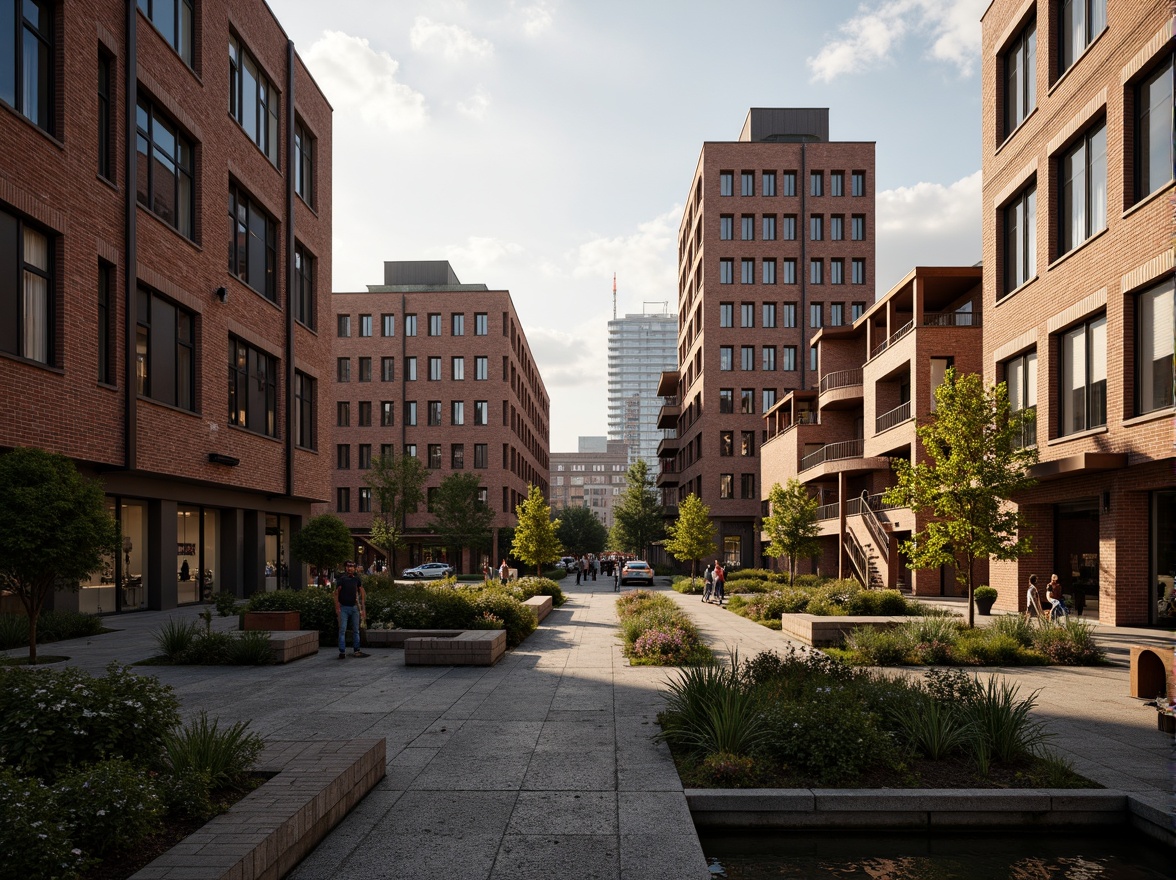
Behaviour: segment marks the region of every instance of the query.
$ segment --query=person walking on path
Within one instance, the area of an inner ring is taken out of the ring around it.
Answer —
[[[576,581],[576,585],[581,585],[581,568],[578,560],[575,564],[574,562]]]
[[[710,601],[714,587],[714,572],[712,564],[708,563],[705,571],[704,580],[704,588],[702,602],[706,603]]]
[[[719,605],[722,606],[725,598],[725,570],[720,562],[716,562],[714,573],[715,593]]]
[[[339,660],[346,659],[346,634],[349,624],[352,628],[354,633],[353,650],[352,657],[365,657],[370,656],[361,650],[360,632],[361,622],[364,616],[366,595],[360,579],[356,574],[356,564],[352,561],[348,561],[345,566],[345,575],[337,579],[334,598],[337,617],[339,625]]]
[[[1059,580],[1057,574],[1052,574],[1051,579],[1047,587],[1047,598],[1051,605],[1050,619],[1056,621],[1065,619],[1067,614],[1062,593],[1062,588]]]
[[[1031,574],[1029,578],[1028,587],[1026,593],[1026,599],[1025,620],[1028,622],[1035,618],[1041,620],[1043,613],[1037,586],[1037,578],[1036,574]]]
[[[500,581],[502,585],[506,585],[508,580],[509,570],[506,559],[502,558],[499,570]]]
[[[613,565],[614,581],[614,592],[619,591],[621,580],[622,565],[618,562]]]
[[[599,564],[597,559],[594,555],[590,557],[590,564],[592,579],[593,582],[595,582],[597,578],[598,564]]]

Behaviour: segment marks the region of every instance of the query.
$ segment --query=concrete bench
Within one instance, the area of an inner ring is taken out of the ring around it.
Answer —
[[[551,611],[553,607],[553,600],[551,596],[543,595],[537,595],[521,603],[535,611],[537,622],[541,623],[544,619]]]
[[[506,653],[506,630],[470,630],[446,637],[413,637],[404,641],[405,665],[465,665],[492,666]]]
[[[892,629],[913,618],[900,616],[820,616],[802,613],[791,614],[786,612],[782,617],[781,631],[783,635],[816,647],[838,647],[842,645],[846,637],[855,627],[868,627],[876,629]]]
[[[1150,699],[1160,695],[1172,695],[1169,685],[1173,680],[1175,649],[1168,647],[1133,645],[1130,649],[1130,696],[1134,698]]]
[[[362,631],[364,640],[368,647],[397,648],[403,649],[407,640],[415,638],[451,638],[462,634],[463,630],[392,629],[366,629]]]
[[[275,663],[284,664],[303,657],[312,655],[317,653],[319,649],[319,631],[270,631],[269,642]]]

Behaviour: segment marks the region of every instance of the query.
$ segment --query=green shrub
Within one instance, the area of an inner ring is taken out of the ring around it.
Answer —
[[[808,588],[816,587],[826,582],[826,578],[813,574],[802,574],[796,576],[792,585],[793,587]]]
[[[961,630],[959,622],[953,617],[929,616],[920,616],[904,622],[900,628],[909,644],[937,642],[950,645],[955,642]]]
[[[682,594],[697,595],[704,593],[705,581],[703,577],[697,576],[693,578],[687,575],[676,575],[671,582],[671,588]]]
[[[749,687],[740,674],[737,654],[728,667],[713,663],[690,667],[680,671],[677,678],[668,681],[669,693],[666,709],[660,717],[662,729],[657,737],[690,753],[709,755],[726,754],[749,756],[763,743],[766,731],[760,698],[753,687]]]
[[[274,662],[273,651],[270,644],[270,633],[265,631],[243,631],[228,639],[225,652],[224,662],[231,665],[251,666],[268,665]]]
[[[163,740],[164,758],[169,769],[180,776],[192,774],[207,778],[209,786],[213,789],[239,787],[256,762],[265,744],[259,735],[248,732],[249,722],[238,722],[225,729],[220,728],[218,719],[209,720],[206,712],[202,711],[186,725],[170,732]]]
[[[1050,663],[1062,665],[1097,665],[1105,662],[1105,653],[1095,642],[1093,627],[1084,620],[1068,619],[1064,622],[1050,623],[1032,629],[1033,647],[1047,658]]]
[[[848,604],[849,613],[854,615],[871,616],[869,615],[888,616],[906,615],[910,613],[907,599],[897,590],[885,589],[883,590],[860,590],[851,595]]]
[[[957,705],[939,701],[927,694],[921,694],[911,701],[905,701],[888,714],[891,725],[897,729],[908,747],[932,760],[942,760],[966,747],[969,735],[968,722]]]
[[[196,634],[188,648],[177,658],[176,662],[183,665],[221,665],[229,662],[228,658],[233,637],[230,633],[198,628]]]
[[[487,613],[503,621],[506,631],[508,647],[517,647],[539,626],[535,612],[515,597],[505,592],[486,589],[473,600],[471,614],[459,626],[463,629],[468,628],[477,617]]]
[[[846,649],[851,652],[855,662],[872,666],[891,666],[900,664],[904,661],[907,650],[907,642],[900,630],[882,629],[866,626],[853,628],[846,638],[845,645]]]
[[[756,786],[758,775],[755,758],[724,752],[706,755],[701,764],[701,770],[704,777],[711,786],[723,788],[743,788]]]
[[[923,686],[930,697],[939,702],[958,704],[972,702],[980,696],[980,685],[977,677],[958,669],[929,669],[924,674]]]
[[[189,817],[205,822],[217,812],[211,798],[211,783],[206,773],[191,769],[183,771],[172,771],[161,775],[158,782],[160,795],[167,813],[179,817]]]
[[[999,595],[997,590],[990,586],[982,585],[975,588],[973,592],[973,598],[976,600],[985,600],[990,599],[995,600]]]
[[[71,840],[71,828],[59,808],[53,791],[37,779],[19,776],[10,769],[0,766],[0,853],[4,853],[0,865],[0,879],[5,880],[25,880],[32,877],[41,880],[73,880],[86,863],[85,855]]]
[[[93,677],[79,669],[42,670],[33,675],[23,670],[0,670],[0,761],[47,780],[66,768],[96,762],[106,758],[122,757],[135,763],[148,763],[156,757],[164,735],[178,722],[178,702],[171,689],[154,678],[134,674],[129,668],[111,664],[103,677]]]
[[[60,810],[73,829],[73,841],[89,854],[100,855],[106,851],[126,848],[137,844],[156,830],[156,822],[163,812],[163,804],[154,780],[147,770],[133,765],[122,759],[114,758],[85,767],[63,776],[54,789]]]
[[[511,585],[519,592],[518,598],[525,600],[538,595],[544,595],[552,597],[553,608],[562,606],[566,601],[566,597],[558,583],[549,577],[537,577],[529,576],[520,578]]]
[[[104,628],[102,619],[96,616],[76,611],[49,610],[42,612],[38,620],[38,642],[49,642],[88,637],[100,634]]]
[[[487,611],[474,618],[469,628],[477,630],[498,630],[505,629],[505,625],[504,621],[491,613]]]
[[[1043,661],[1039,654],[1026,650],[1014,636],[985,629],[979,629],[961,632],[953,653],[958,662],[962,664],[988,666],[1019,665],[1032,665]]]
[[[334,644],[337,640],[338,627],[332,588],[311,586],[300,590],[282,590],[253,594],[246,604],[246,611],[300,611],[300,627],[305,630],[318,630],[320,634],[320,644]]]
[[[1023,647],[1030,647],[1033,643],[1033,626],[1022,615],[996,615],[987,630],[1000,635],[1010,637]]]
[[[238,600],[235,594],[227,590],[223,590],[214,595],[214,602],[217,613],[221,617],[226,617],[233,616],[237,611]]]
[[[1045,741],[1051,734],[1046,732],[1043,723],[1032,720],[1031,711],[1035,704],[1037,692],[1022,700],[1017,699],[1019,687],[1006,681],[998,681],[996,676],[990,676],[985,683],[978,683],[977,693],[963,705],[970,733],[969,740],[972,756],[982,774],[987,775],[992,760],[1006,763],[1039,754]]]
[[[156,633],[154,637],[156,644],[164,657],[171,661],[176,662],[190,649],[193,642],[201,632],[198,624],[177,618],[171,618],[164,623]]]
[[[618,616],[623,618],[631,614],[637,613],[645,606],[658,600],[658,594],[647,590],[635,589],[622,592],[615,602]]]
[[[0,650],[6,650],[14,648],[27,647],[29,642],[28,620],[24,615],[10,614],[0,614]]]

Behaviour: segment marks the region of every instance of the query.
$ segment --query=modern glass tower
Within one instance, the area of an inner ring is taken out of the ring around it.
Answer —
[[[657,473],[657,447],[663,433],[656,426],[659,409],[664,401],[656,394],[661,371],[677,369],[677,316],[663,303],[647,303],[642,314],[631,314],[609,321],[608,375],[609,439],[628,443],[630,464],[644,458],[652,475]]]

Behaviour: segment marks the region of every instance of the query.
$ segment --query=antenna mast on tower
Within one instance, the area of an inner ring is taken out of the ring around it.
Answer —
[[[617,304],[616,294],[617,290],[616,285],[616,274],[614,271],[613,288],[613,319],[616,320],[617,316],[616,304]]]

